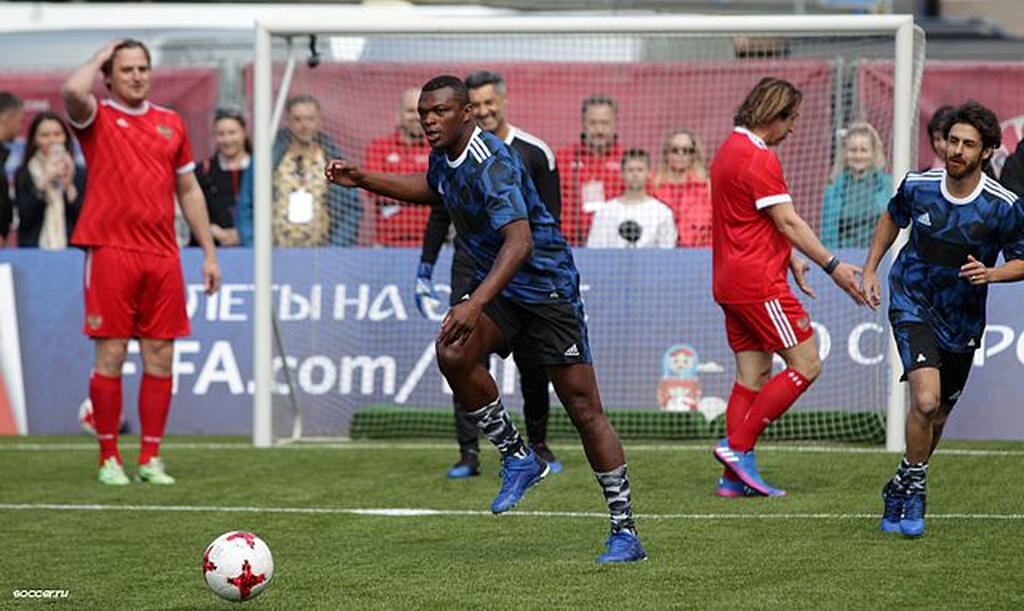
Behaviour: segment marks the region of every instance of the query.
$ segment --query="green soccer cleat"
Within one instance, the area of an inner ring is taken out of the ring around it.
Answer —
[[[121,464],[113,457],[108,457],[99,468],[97,479],[100,483],[113,486],[122,486],[130,484],[130,480],[125,473]]]
[[[175,483],[175,479],[166,473],[162,460],[158,457],[153,457],[145,465],[140,465],[135,479],[140,482],[145,482],[156,485],[171,485]]]

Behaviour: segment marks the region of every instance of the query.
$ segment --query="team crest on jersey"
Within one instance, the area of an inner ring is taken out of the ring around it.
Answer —
[[[86,319],[88,325],[90,329],[95,330],[99,329],[102,324],[103,320],[101,315],[88,315]]]
[[[173,137],[173,130],[168,126],[160,124],[162,125],[157,125],[156,129],[158,133],[164,137],[169,140]]]

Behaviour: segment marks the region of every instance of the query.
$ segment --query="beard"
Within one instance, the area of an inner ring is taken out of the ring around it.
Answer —
[[[947,158],[946,163],[946,171],[949,176],[954,179],[961,179],[975,172],[980,167],[982,162],[980,158],[969,163],[962,158]],[[954,163],[955,160],[958,164]]]

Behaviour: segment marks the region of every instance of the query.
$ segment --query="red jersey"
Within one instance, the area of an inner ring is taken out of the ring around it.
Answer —
[[[792,247],[788,241],[777,229],[765,209],[771,206],[792,201],[778,158],[761,139],[748,130],[737,127],[717,152],[711,170],[713,255],[713,296],[718,303],[751,303],[767,301],[789,293],[787,273]]]
[[[706,247],[711,245],[712,209],[709,183],[705,180],[692,179],[682,183],[665,183],[653,191],[654,196],[669,206],[673,213],[677,227],[677,245],[681,247]]]
[[[401,202],[366,192],[373,206],[375,223],[375,234],[374,243],[385,246],[406,247],[420,246],[424,233],[431,206]],[[367,171],[403,174],[426,173],[431,149],[425,142],[419,145],[406,143],[397,129],[393,134],[372,140],[367,147],[364,154],[364,165]]]
[[[605,202],[621,195],[624,190],[621,168],[623,151],[620,145],[616,144],[602,154],[596,154],[581,144],[577,143],[559,150],[556,155],[556,164],[560,171],[562,203],[561,226],[563,233],[570,244],[577,245],[585,243],[594,214]]]
[[[108,99],[98,102],[94,115],[82,124],[72,123],[81,144],[89,173],[83,206],[72,236],[72,244],[83,247],[107,246],[177,257],[178,251],[174,230],[176,175],[192,172],[195,166],[189,141],[183,121],[175,111],[146,102],[138,109],[128,108]]]

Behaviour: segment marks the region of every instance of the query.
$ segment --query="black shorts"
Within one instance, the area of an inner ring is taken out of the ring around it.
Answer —
[[[905,372],[900,381],[905,381],[909,372],[921,368],[935,368],[939,370],[941,387],[940,399],[943,406],[954,407],[968,379],[973,362],[974,351],[964,352],[953,352],[942,349],[938,344],[933,331],[926,323],[904,323],[894,327],[893,331]]]
[[[474,276],[475,264],[470,256],[457,249],[454,254],[452,264],[450,287],[450,306],[456,304],[469,294],[474,287]]]
[[[571,364],[591,364],[592,360],[582,301],[578,298],[568,301],[555,301],[537,304],[512,300],[500,294],[484,307],[484,311],[499,328],[505,341],[497,351],[503,358],[515,352],[516,361],[551,366]],[[471,258],[456,251],[452,267],[450,304],[454,305],[468,297],[478,284],[474,274],[474,264]]]

